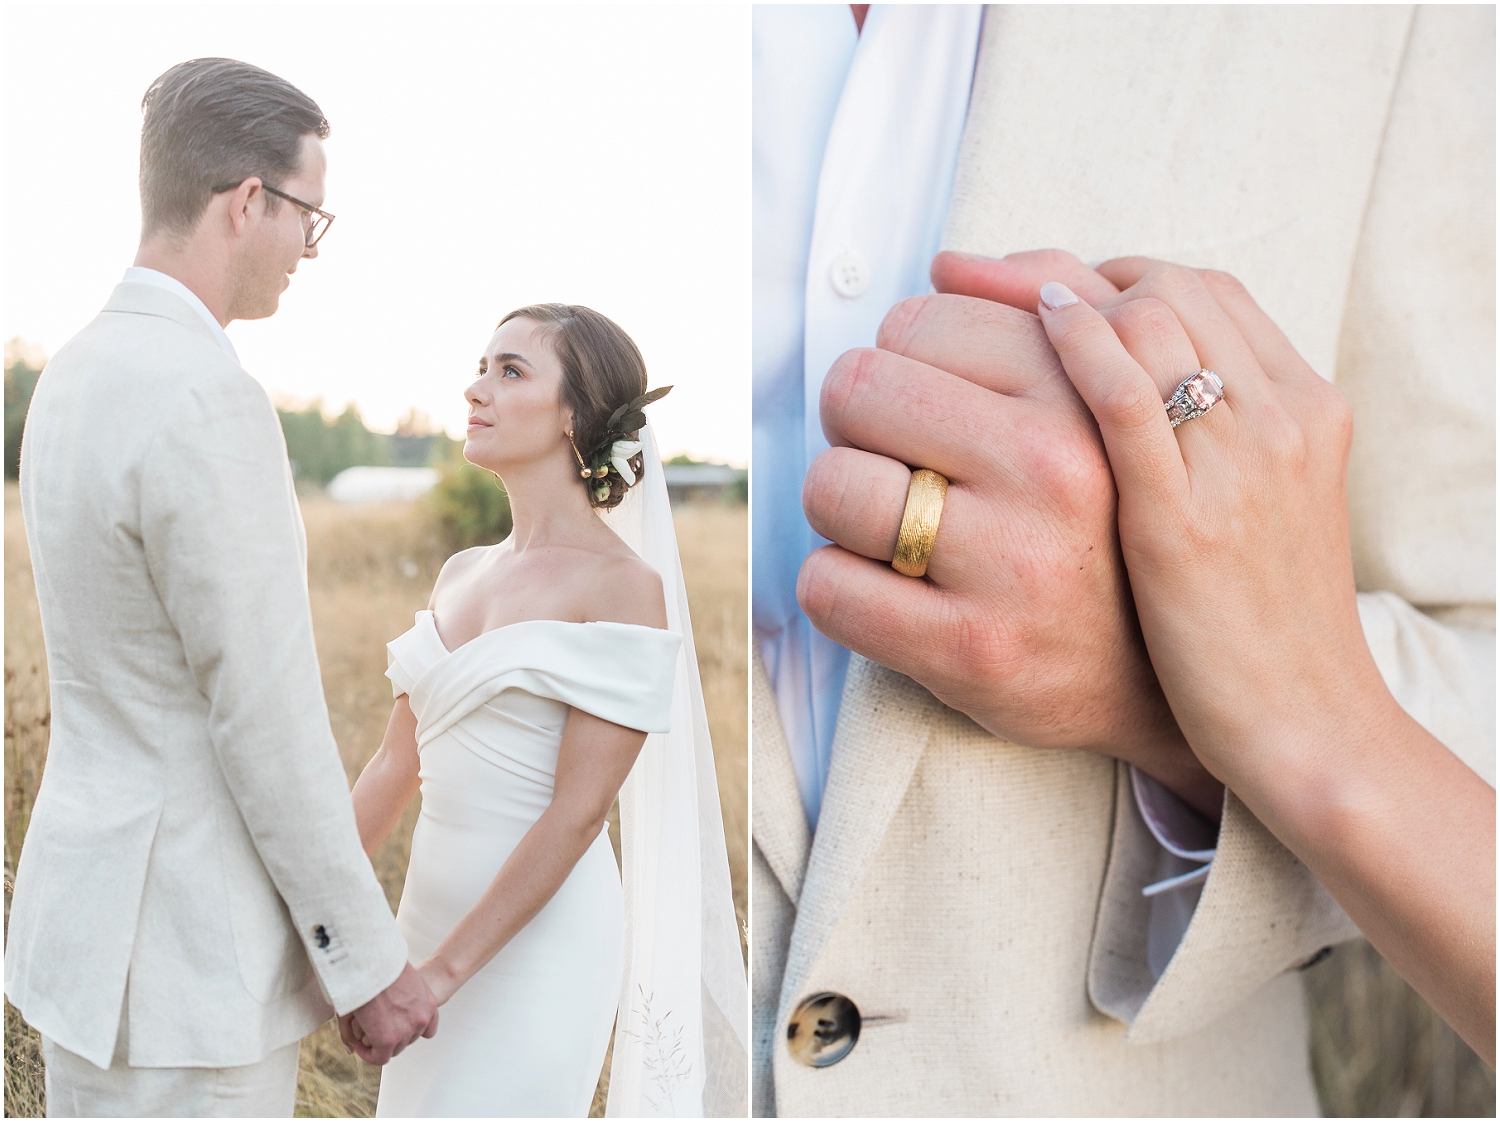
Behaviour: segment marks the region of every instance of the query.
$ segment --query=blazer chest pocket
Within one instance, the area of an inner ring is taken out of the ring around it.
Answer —
[[[231,923],[237,965],[244,987],[255,1000],[264,1004],[296,994],[309,983],[311,967],[286,904],[275,887],[235,806],[218,804],[216,812],[219,857]]]

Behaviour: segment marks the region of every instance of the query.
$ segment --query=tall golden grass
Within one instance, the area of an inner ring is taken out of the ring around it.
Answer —
[[[379,745],[392,703],[386,669],[385,643],[411,626],[415,612],[426,606],[431,587],[448,552],[436,523],[421,504],[342,506],[315,494],[303,498],[312,611],[322,675],[333,731],[351,784]],[[676,522],[716,760],[735,904],[743,932],[745,924],[748,828],[747,713],[747,520],[744,506],[691,505],[676,512]],[[5,484],[5,856],[7,912],[11,876],[45,761],[48,717],[45,657],[16,485]],[[303,1040],[297,1096],[297,1116],[373,1117],[380,1072],[346,1053],[330,1023]],[[9,1116],[40,1116],[44,1111],[41,1058],[37,1037],[7,1002],[5,1113]],[[399,902],[418,808],[416,801],[374,857],[374,867],[393,907]],[[609,1072],[606,1066],[591,1114],[601,1116]]]
[[[406,629],[425,600],[446,551],[437,530],[417,507],[344,507],[310,497],[303,503],[309,542],[309,575],[319,652],[333,727],[351,782],[378,745],[390,709],[383,643]],[[1313,1039],[1310,1056],[1324,1113],[1330,1116],[1494,1116],[1495,1076],[1366,943],[1351,943],[1305,974]],[[746,528],[743,508],[693,507],[679,513],[678,528],[716,754],[737,911],[744,924],[747,823],[746,724]],[[5,862],[8,911],[10,878],[45,759],[48,717],[45,660],[16,487],[5,485]],[[370,1116],[378,1089],[378,1071],[347,1055],[328,1025],[303,1041],[297,1105],[299,1116]],[[37,1117],[45,1112],[38,1038],[7,1003],[5,1035],[5,1114]],[[414,806],[374,860],[393,906],[399,898],[416,811]],[[607,1067],[592,1112],[601,1115]]]

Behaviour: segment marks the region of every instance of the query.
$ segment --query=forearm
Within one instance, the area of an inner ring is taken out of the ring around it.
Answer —
[[[417,786],[416,775],[408,773],[382,748],[368,763],[357,780],[352,793],[353,806],[361,843],[367,855],[372,855],[389,835],[399,821]]]
[[[1283,843],[1303,860],[1375,946],[1487,1062],[1494,1063],[1495,923],[1494,790],[1386,697],[1383,703],[1367,704],[1341,722],[1326,722],[1299,744],[1283,734],[1279,751],[1268,749],[1241,757],[1248,762],[1226,777],[1234,791]]]
[[[1094,750],[1129,763],[1156,780],[1212,823],[1218,821],[1222,812],[1225,785],[1206,768],[1193,752],[1168,712],[1169,721],[1146,736],[1132,736],[1118,743]]]
[[[141,546],[157,593],[181,640],[184,658],[207,704],[207,733],[216,761],[259,860],[280,895],[329,1000],[341,1012],[366,1002],[397,975],[407,953],[379,884],[357,841],[346,775],[327,721],[307,596],[301,529],[275,413],[258,386],[238,374],[209,387],[193,383],[167,415],[141,468]]]
[[[495,956],[552,898],[580,859],[598,837],[604,826],[603,815],[591,816],[568,812],[554,803],[526,833],[476,904],[469,910],[420,969],[442,1003]]]

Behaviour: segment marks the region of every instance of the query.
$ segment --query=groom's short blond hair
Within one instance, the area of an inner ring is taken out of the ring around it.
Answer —
[[[299,170],[304,136],[328,137],[329,125],[317,103],[289,82],[252,64],[224,58],[201,58],[178,64],[156,79],[144,94],[140,163],[142,239],[161,232],[184,236],[193,230],[212,196],[213,188],[257,176],[274,188]],[[273,209],[279,200],[268,194],[267,205]]]

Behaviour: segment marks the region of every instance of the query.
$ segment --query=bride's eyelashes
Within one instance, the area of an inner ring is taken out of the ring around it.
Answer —
[[[524,373],[520,368],[510,364],[506,364],[501,369],[499,378],[524,378]],[[475,375],[476,380],[484,376],[488,371],[488,364],[482,359]]]

